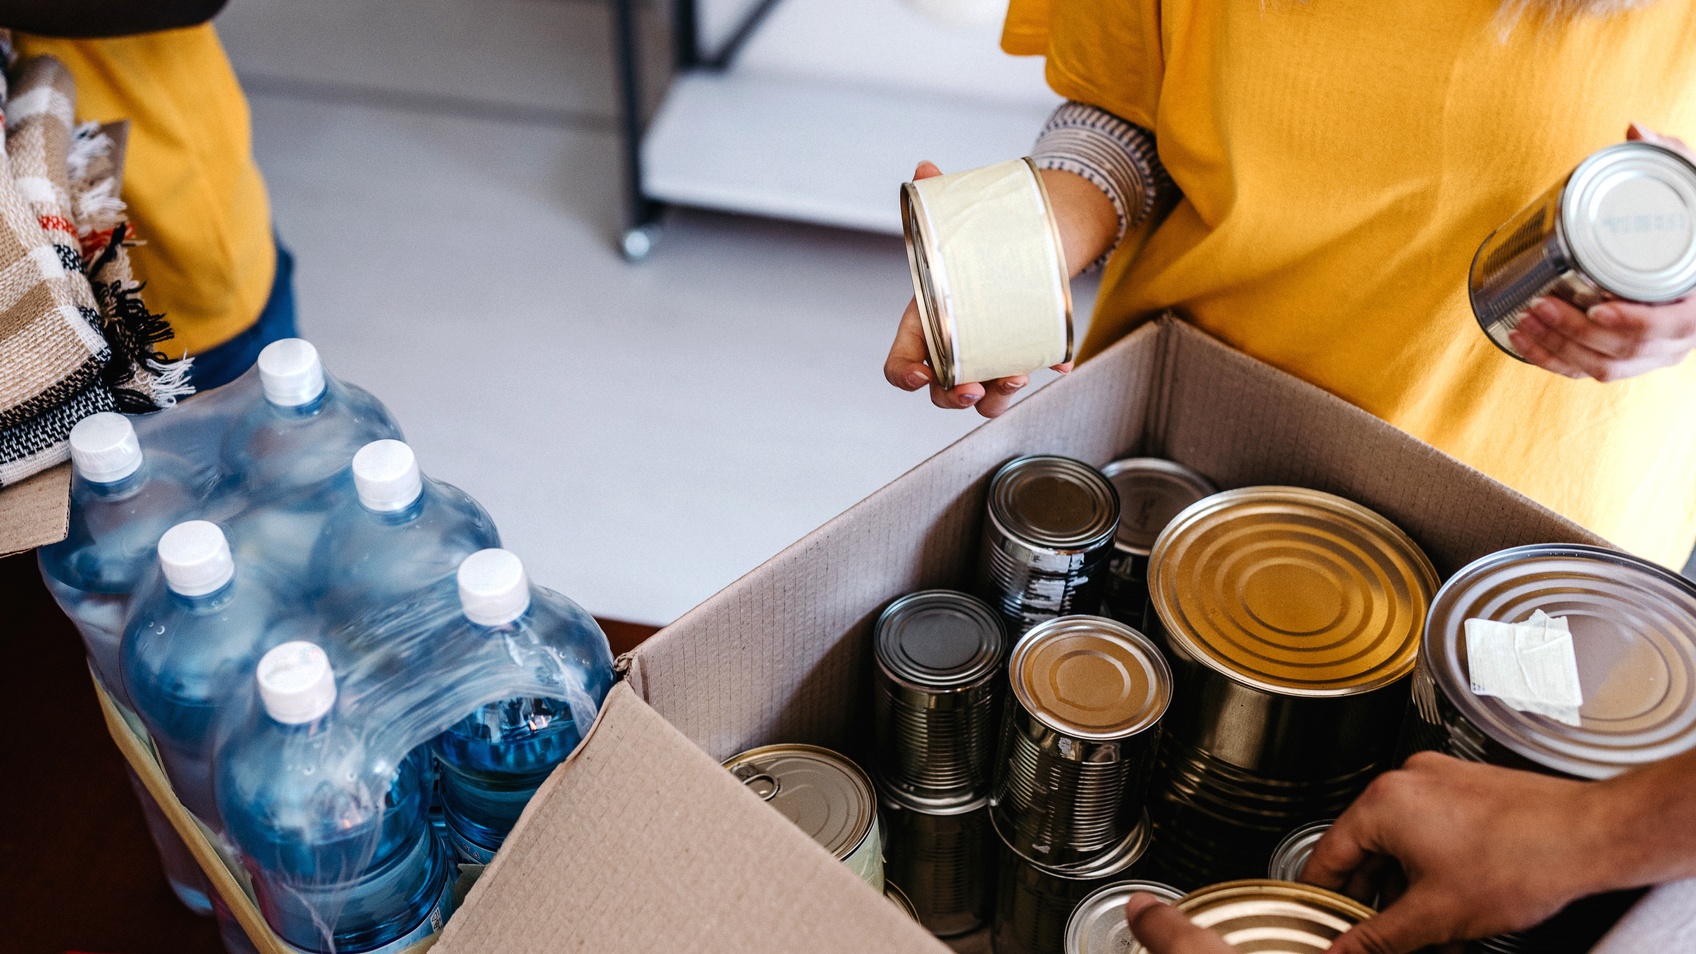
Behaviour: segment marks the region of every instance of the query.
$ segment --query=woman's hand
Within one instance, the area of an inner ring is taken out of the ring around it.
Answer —
[[[983,417],[993,418],[1007,410],[1015,394],[1029,383],[1028,375],[1018,375],[985,382],[961,383],[950,389],[941,388],[927,359],[928,355],[916,301],[910,300],[903,314],[884,368],[886,381],[908,392],[928,387],[934,405],[948,409],[976,408]],[[1118,236],[1117,214],[1105,193],[1082,177],[1053,169],[1040,172],[1060,231],[1069,273],[1073,276],[1104,253]],[[931,162],[921,162],[914,172],[915,181],[943,174]],[[1054,371],[1070,372],[1072,362],[1054,366]]]
[[[1616,381],[1680,363],[1696,346],[1696,299],[1686,299],[1661,306],[1610,300],[1583,311],[1551,295],[1536,302],[1510,335],[1510,342],[1532,364],[1571,378],[1591,378],[1603,382]],[[1696,157],[1682,141],[1632,124],[1626,133],[1629,140],[1650,142],[1677,150],[1696,162]]]
[[[1126,904],[1127,921],[1133,935],[1152,954],[1234,954],[1235,949],[1218,934],[1193,923],[1184,914],[1152,894],[1140,893],[1131,895]]]

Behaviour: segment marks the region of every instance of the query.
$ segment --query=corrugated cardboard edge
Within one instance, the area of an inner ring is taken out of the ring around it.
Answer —
[[[0,490],[0,557],[11,555],[63,540],[67,534],[71,469],[68,463],[54,467]]]
[[[886,951],[939,954],[945,949],[782,816],[772,810],[620,683],[609,694],[593,735],[544,785],[494,863],[441,935],[436,954],[679,951],[760,952]]]

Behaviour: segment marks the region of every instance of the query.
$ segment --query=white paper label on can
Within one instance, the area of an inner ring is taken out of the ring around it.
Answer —
[[[1518,624],[1471,618],[1465,621],[1470,689],[1477,695],[1495,697],[1514,710],[1542,715],[1570,726],[1581,726],[1579,709],[1583,701],[1572,638],[1566,617],[1551,618],[1538,609],[1527,621]]]

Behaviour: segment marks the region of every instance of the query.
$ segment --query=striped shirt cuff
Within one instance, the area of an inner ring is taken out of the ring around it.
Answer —
[[[1118,218],[1118,236],[1106,253],[1085,271],[1099,268],[1128,232],[1150,216],[1161,201],[1175,189],[1158,157],[1153,133],[1097,107],[1069,100],[1054,111],[1039,135],[1031,157],[1038,169],[1055,169],[1079,175],[1102,190],[1113,204]]]

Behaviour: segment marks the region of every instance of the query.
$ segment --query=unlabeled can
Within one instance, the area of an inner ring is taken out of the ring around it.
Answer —
[[[1513,357],[1524,359],[1507,339],[1535,298],[1552,294],[1583,310],[1609,298],[1648,303],[1672,302],[1696,291],[1696,166],[1676,151],[1647,142],[1625,142],[1594,152],[1547,192],[1492,233],[1479,248],[1471,265],[1468,288],[1473,311],[1490,340]]]
[[[991,480],[979,568],[979,592],[1001,615],[1010,635],[1016,638],[1036,623],[1058,616],[1096,612],[1107,582],[1106,566],[1113,553],[1113,541],[1119,519],[1119,500],[1112,486],[1100,472],[1086,463],[1060,456],[1040,455],[1017,458],[1002,466]]]
[[[1540,544],[1503,550],[1474,561],[1451,577],[1433,600],[1402,741],[1404,752],[1430,748],[1464,759],[1583,780],[1601,780],[1696,748],[1696,584],[1662,567],[1618,551],[1578,545]],[[1578,727],[1512,708],[1499,699],[1471,693],[1464,624],[1468,618],[1520,623],[1538,610],[1568,622],[1583,696]],[[1627,907],[1636,893],[1620,892],[1581,900],[1535,929],[1478,942],[1479,951],[1587,951]]]
[[[1298,881],[1315,847],[1334,823],[1334,819],[1326,819],[1301,826],[1288,834],[1275,848],[1269,861],[1268,876],[1271,880],[1288,881]]]
[[[820,747],[797,744],[778,744],[747,750],[723,763],[746,787],[771,805],[878,891],[884,890],[883,857],[875,791],[869,778],[855,763],[838,753]]]
[[[1206,477],[1179,463],[1165,459],[1141,457],[1116,460],[1102,468],[1102,473],[1115,488],[1121,508],[1114,541],[1114,553],[1110,560],[1104,602],[1105,614],[1121,621],[1146,634],[1154,634],[1157,621],[1149,606],[1148,581],[1149,554],[1161,530],[1180,512],[1197,501],[1218,491]]]
[[[916,912],[915,919],[936,935],[946,937],[968,933],[988,924],[993,897],[995,854],[995,839],[989,818],[987,796],[965,803],[943,803],[916,800],[884,787],[881,802],[886,840],[885,863],[888,876],[904,886]]]
[[[1112,883],[1093,892],[1077,904],[1069,918],[1065,933],[1064,954],[1124,954],[1134,942],[1127,922],[1125,908],[1130,897],[1135,894],[1151,894],[1168,903],[1177,903],[1184,893],[1174,887],[1160,882],[1143,880],[1129,880]]]
[[[916,922],[920,920],[913,904],[904,891],[894,883],[886,880],[884,887],[884,896],[908,917]]]
[[[1171,670],[1154,642],[1123,624],[1101,617],[1069,616],[1037,625],[1018,642],[1009,660],[1010,695],[997,762],[991,813],[1003,839],[1023,856],[1054,868],[1088,864],[1121,843],[1142,821],[1144,800],[1159,744],[1161,720],[1173,696]]]
[[[1137,867],[1149,846],[1150,830],[1145,818],[1121,843],[1088,864],[1069,868],[1052,868],[1022,856],[1002,838],[999,848],[998,886],[991,940],[997,954],[1064,954],[1068,921],[1079,902],[1104,885],[1136,876]]]
[[[1373,776],[1391,763],[1427,608],[1438,583],[1435,570],[1413,541],[1380,514],[1334,495],[1298,487],[1252,487],[1218,493],[1187,508],[1162,533],[1152,553],[1151,594],[1177,681],[1149,806],[1156,833],[1156,869],[1165,880],[1185,888],[1263,874],[1276,843],[1296,825],[1340,814]]]
[[[926,590],[895,599],[880,616],[874,631],[875,684],[874,704],[875,772],[880,786],[925,799],[970,799],[986,795],[991,782],[998,727],[998,689],[1007,643],[1000,617],[982,601],[967,594],[946,590]]]
[[[942,387],[1021,374],[1069,361],[1072,353],[1071,301],[1068,270],[1058,228],[1042,179],[1027,157],[981,168],[904,183],[899,199],[916,300],[931,365]]]
[[[1222,936],[1234,950],[1259,954],[1323,954],[1339,936],[1376,913],[1372,909],[1342,895],[1310,885],[1259,879],[1220,883],[1189,893],[1175,905],[1189,920]],[[1128,954],[1145,954],[1146,950],[1140,943],[1132,943]]]

